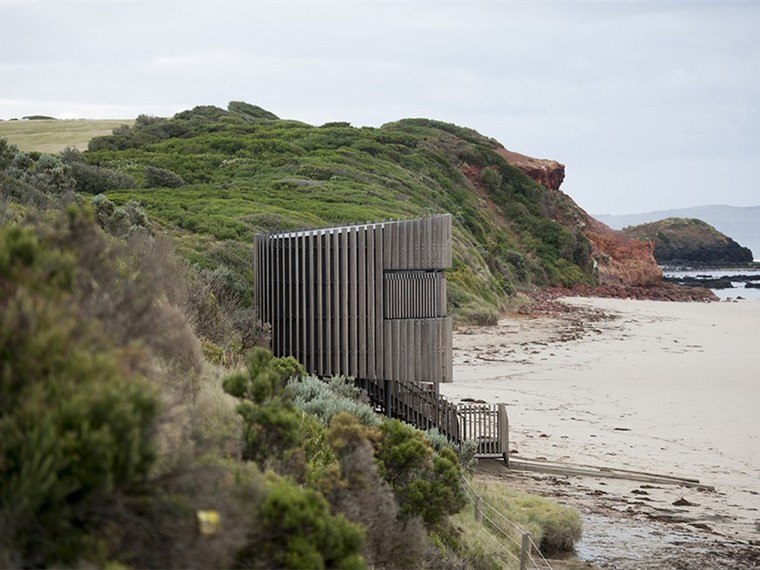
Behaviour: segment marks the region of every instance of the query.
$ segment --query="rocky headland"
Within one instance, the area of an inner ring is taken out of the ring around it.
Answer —
[[[596,263],[598,286],[578,285],[570,288],[554,287],[534,292],[533,297],[540,302],[562,296],[589,296],[679,301],[712,301],[718,299],[709,289],[692,287],[688,288],[664,281],[656,254],[655,244],[650,240],[637,239],[623,231],[615,230],[592,217],[579,207],[570,216],[562,212],[555,212],[554,219],[568,225],[573,224],[582,231],[591,244],[592,256]],[[498,151],[510,164],[551,191],[559,192],[565,175],[565,166],[557,161],[530,157],[503,148]]]
[[[709,224],[701,220],[692,218],[667,218],[659,221],[628,227],[622,230],[626,236],[638,240],[651,242],[654,246],[654,257],[659,265],[685,265],[691,267],[709,266],[718,267],[749,263],[753,262],[753,254],[750,249],[741,245]]]

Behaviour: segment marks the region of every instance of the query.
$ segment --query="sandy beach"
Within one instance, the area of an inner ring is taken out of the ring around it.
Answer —
[[[454,333],[454,382],[440,387],[443,394],[454,400],[469,398],[508,404],[511,457],[630,470],[699,480],[699,485],[654,484],[632,480],[509,472],[499,465],[482,465],[482,472],[579,508],[584,518],[584,537],[578,548],[579,557],[603,568],[760,568],[760,301],[687,303],[589,298],[566,298],[559,301],[566,309],[542,315],[508,315],[494,328],[461,328]]]

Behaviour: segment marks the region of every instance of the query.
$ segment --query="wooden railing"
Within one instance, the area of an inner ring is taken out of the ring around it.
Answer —
[[[478,456],[502,456],[508,465],[508,420],[505,405],[476,403],[454,404],[438,393],[433,386],[402,381],[384,381],[360,379],[356,383],[366,391],[371,403],[377,411],[423,430],[436,428],[451,441],[456,444],[471,440],[478,444]]]

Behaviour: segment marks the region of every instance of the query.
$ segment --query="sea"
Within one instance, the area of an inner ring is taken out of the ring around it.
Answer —
[[[710,288],[721,300],[736,300],[740,299],[753,300],[760,300],[760,288],[745,287],[747,283],[760,284],[760,263],[757,267],[745,268],[686,268],[662,267],[663,277],[678,279],[684,278],[697,281],[717,279],[731,277],[731,288]]]

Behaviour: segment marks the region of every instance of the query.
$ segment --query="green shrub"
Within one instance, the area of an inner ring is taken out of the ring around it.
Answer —
[[[434,451],[439,454],[445,448],[450,449],[456,453],[458,457],[459,463],[462,469],[471,472],[475,469],[477,462],[476,456],[478,449],[478,444],[475,440],[469,439],[464,441],[457,446],[452,442],[436,428],[431,428],[424,433]]]
[[[98,194],[92,199],[91,204],[95,210],[96,218],[100,227],[108,233],[117,237],[126,237],[131,233],[139,229],[144,229],[148,227],[149,223],[148,219],[143,209],[139,203],[135,201],[130,201],[124,206],[117,206],[103,194]]]
[[[311,568],[315,569],[334,568],[357,569],[365,566],[360,554],[365,536],[360,527],[348,521],[341,515],[332,515],[327,502],[322,495],[313,490],[303,489],[287,479],[271,476],[268,486],[267,495],[256,512],[253,522],[255,530],[250,536],[247,544],[237,555],[236,568],[287,568],[298,569]]]
[[[174,255],[171,242],[163,236],[152,236],[146,231],[129,232],[125,240],[114,240],[102,232],[95,222],[95,213],[89,208],[69,207],[56,223],[55,231],[48,233],[47,239],[76,256],[76,295],[78,304],[83,315],[98,321],[107,335],[116,345],[124,347],[139,342],[157,357],[186,375],[200,370],[201,356],[199,344],[180,308],[185,298],[182,276],[187,270]],[[129,216],[124,209],[123,217],[128,221]],[[186,387],[181,380],[178,385]]]
[[[97,194],[113,190],[136,188],[136,183],[134,178],[122,172],[104,167],[96,166],[77,161],[72,161],[68,164],[75,183],[75,187],[77,191],[91,194]]]
[[[136,374],[130,372],[127,355],[112,347],[92,320],[83,320],[71,298],[71,259],[63,253],[43,247],[30,231],[11,227],[0,230],[0,338],[0,469],[0,549],[5,547],[21,565],[72,564],[81,559],[102,563],[98,508],[109,501],[113,493],[127,491],[145,480],[156,456],[152,440],[159,404],[154,390]]]
[[[380,417],[369,404],[363,401],[360,390],[347,380],[343,378],[333,378],[329,382],[325,382],[316,377],[310,376],[289,383],[288,387],[293,395],[293,404],[303,411],[319,418],[325,425],[329,424],[335,415],[342,412],[346,412],[357,418],[365,425],[380,425]]]
[[[258,106],[240,101],[231,101],[227,108],[229,112],[242,115],[243,116],[250,119],[257,119],[278,120],[279,118],[274,114]]]
[[[213,364],[222,365],[224,357],[224,350],[214,343],[205,339],[201,339],[201,348],[205,359]]]
[[[170,188],[177,188],[183,186],[185,183],[184,178],[168,169],[151,166],[146,166],[144,172],[144,188],[151,188],[161,187]]]
[[[306,371],[302,364],[297,361],[293,356],[288,356],[286,357],[276,357],[272,359],[272,365],[274,368],[284,380],[298,379],[306,376]]]
[[[481,182],[483,183],[490,192],[496,192],[500,190],[503,178],[497,167],[490,166],[492,167],[483,168],[480,175]]]
[[[444,448],[439,454],[435,454],[423,433],[396,420],[385,421],[381,428],[382,435],[377,455],[381,467],[380,472],[393,490],[400,508],[400,518],[407,519],[420,516],[428,527],[434,527],[441,524],[448,515],[458,512],[465,505],[465,498],[460,485],[461,472],[456,454],[452,449]]]
[[[299,440],[299,417],[285,396],[283,372],[273,363],[271,352],[263,348],[255,348],[248,355],[247,371],[231,375],[224,379],[223,388],[229,394],[239,399],[238,412],[243,420],[243,459],[264,462],[270,458],[282,458]]]
[[[28,185],[39,191],[55,195],[60,195],[74,188],[75,183],[72,177],[69,165],[62,162],[58,157],[44,153],[34,152],[27,153],[19,150],[13,145],[9,145],[4,139],[0,139],[0,171],[10,178]]]
[[[363,555],[369,566],[380,568],[394,568],[434,567],[431,554],[434,550],[420,518],[399,518],[399,508],[390,485],[380,476],[371,441],[377,439],[376,429],[362,424],[348,413],[342,412],[334,415],[327,432],[327,437],[339,464],[339,473],[325,470],[320,488],[332,505],[354,522],[361,524],[368,531]]]

